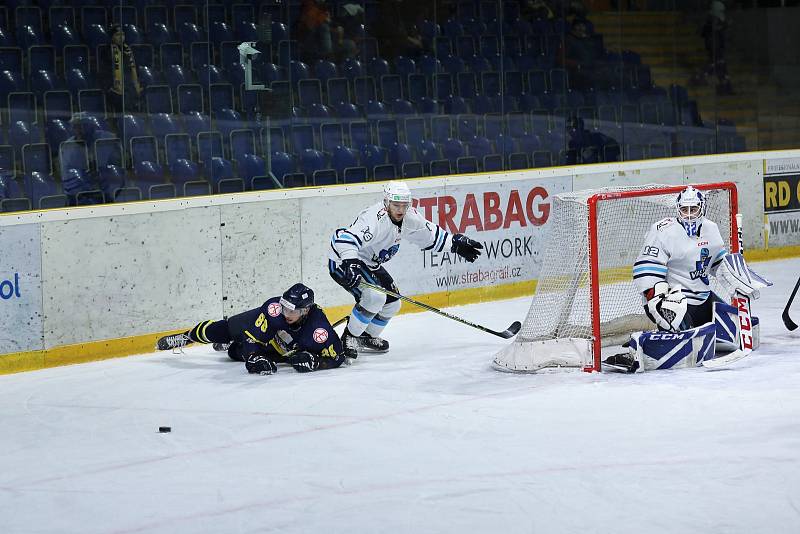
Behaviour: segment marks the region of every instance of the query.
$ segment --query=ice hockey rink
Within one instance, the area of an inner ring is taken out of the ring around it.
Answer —
[[[800,533],[800,330],[787,332],[780,315],[800,271],[800,258],[752,264],[775,282],[752,307],[761,320],[761,350],[723,370],[692,369],[628,375],[573,372],[520,376],[491,370],[492,355],[508,342],[427,312],[396,317],[384,334],[393,346],[388,355],[363,355],[351,367],[303,375],[285,367],[270,377],[248,376],[243,367],[205,346],[188,348],[184,355],[162,353],[0,376],[0,532],[5,533],[348,533],[711,533]],[[524,317],[530,299],[523,299],[451,308],[450,312],[499,330]],[[800,323],[800,301],[791,314]],[[170,426],[171,433],[158,433],[159,426]]]

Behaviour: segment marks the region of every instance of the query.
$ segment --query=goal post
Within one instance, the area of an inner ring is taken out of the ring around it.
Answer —
[[[634,331],[648,330],[654,327],[644,313],[642,297],[633,283],[632,268],[649,227],[659,220],[676,215],[675,198],[688,185],[648,185],[616,187],[577,191],[555,195],[552,201],[552,216],[547,228],[549,236],[531,305],[519,333],[514,341],[495,355],[494,366],[502,371],[531,372],[550,367],[572,367],[599,372],[603,346],[619,348]],[[706,217],[717,223],[728,250],[734,252],[738,249],[735,216],[738,210],[738,198],[735,183],[692,184],[707,195]]]

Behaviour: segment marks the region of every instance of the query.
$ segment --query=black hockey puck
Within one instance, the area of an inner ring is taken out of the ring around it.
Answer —
[[[161,426],[158,428],[158,432],[161,433],[167,433],[171,432],[171,427],[167,426]]]

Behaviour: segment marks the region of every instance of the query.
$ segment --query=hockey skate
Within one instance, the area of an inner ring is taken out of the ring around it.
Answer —
[[[342,344],[345,355],[347,359],[355,359],[358,357],[359,339],[358,337],[354,336],[346,329],[345,330],[341,337]]]
[[[221,352],[227,352],[229,348],[231,345],[231,343],[213,343],[212,347],[214,351]]]
[[[379,337],[374,337],[364,332],[358,339],[360,347],[368,351],[376,353],[386,353],[389,349],[389,342]]]
[[[175,352],[182,352],[182,348],[187,344],[192,342],[186,333],[181,333],[177,334],[165,336],[157,340],[157,350],[167,350],[171,349]]]
[[[625,373],[634,373],[639,367],[639,362],[627,353],[620,353],[609,357],[601,363],[603,370],[620,372]]]

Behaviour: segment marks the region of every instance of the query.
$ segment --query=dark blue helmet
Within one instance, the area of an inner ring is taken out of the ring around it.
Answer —
[[[285,308],[292,310],[311,307],[314,303],[314,292],[308,287],[301,283],[297,283],[284,292],[280,300],[280,304]]]

